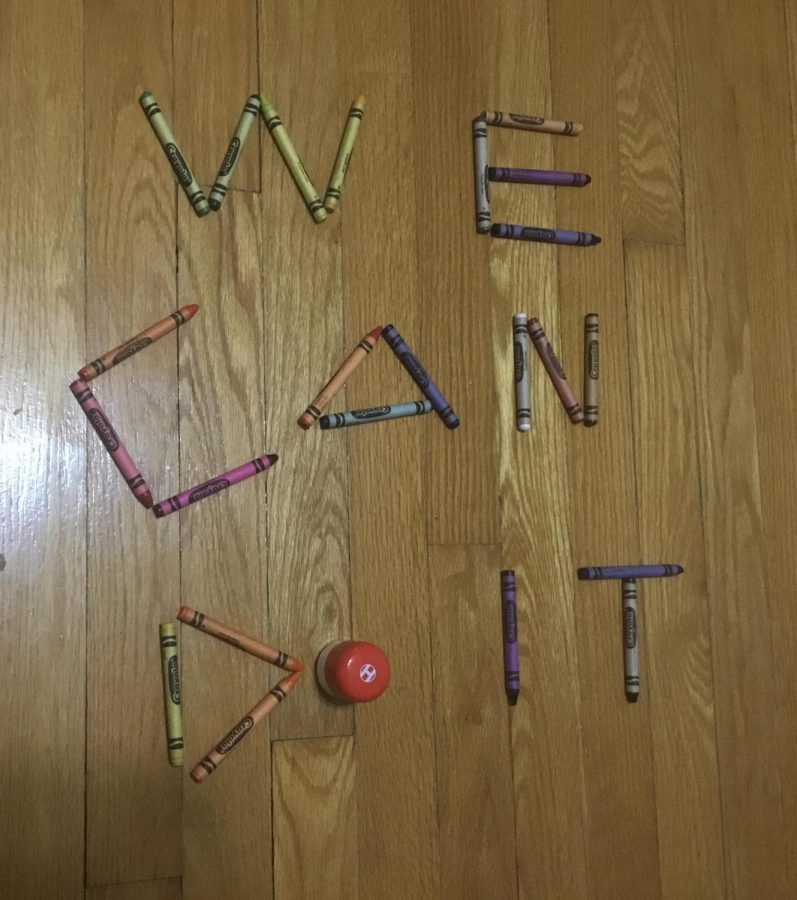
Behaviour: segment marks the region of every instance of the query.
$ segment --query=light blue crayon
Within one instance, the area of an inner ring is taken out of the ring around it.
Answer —
[[[339,413],[333,413],[320,417],[320,429],[325,430],[399,418],[424,414],[431,412],[432,406],[428,400],[373,407]]]

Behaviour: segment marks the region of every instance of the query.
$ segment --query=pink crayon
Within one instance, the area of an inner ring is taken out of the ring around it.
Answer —
[[[69,387],[117,468],[125,479],[129,488],[142,505],[149,509],[153,504],[153,499],[148,486],[133,460],[119,438],[107,416],[85,381],[77,378]]]
[[[278,456],[274,454],[270,454],[256,458],[206,482],[159,502],[152,508],[156,517],[163,517],[179,510],[186,506],[200,501],[270,468],[278,461]]]

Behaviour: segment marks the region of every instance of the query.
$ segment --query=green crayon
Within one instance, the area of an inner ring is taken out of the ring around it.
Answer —
[[[166,119],[151,92],[146,91],[139,97],[139,102],[153,129],[176,176],[178,181],[186,194],[196,214],[201,217],[207,215],[210,211],[210,207],[206,198],[194,176],[176,140]]]
[[[209,205],[214,210],[218,210],[221,206],[228,191],[228,187],[251,129],[260,111],[260,101],[259,96],[255,94],[248,98],[245,105],[209,196]]]

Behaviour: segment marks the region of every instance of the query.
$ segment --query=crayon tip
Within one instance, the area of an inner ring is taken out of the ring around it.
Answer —
[[[153,97],[153,94],[149,91],[143,91],[139,98],[139,102],[142,102],[147,98]]]
[[[267,454],[266,458],[267,458],[269,462],[272,466],[277,462],[279,458],[277,454]]]
[[[640,695],[631,693],[626,693],[626,699],[628,703],[636,703]]]
[[[153,505],[153,499],[150,491],[146,490],[144,493],[135,495],[141,504],[147,509],[151,509]]]
[[[208,200],[209,205],[212,211],[217,211],[221,208],[221,203],[217,199],[213,198]]]
[[[154,506],[152,510],[156,518],[161,518],[165,515],[163,507],[160,502]]]
[[[376,343],[380,338],[384,327],[380,325],[371,330],[368,334],[367,337],[371,338]]]
[[[601,237],[596,235],[593,235],[593,244],[596,245],[601,243],[602,241]]]
[[[248,97],[248,102],[255,103],[259,106],[261,105],[261,99],[259,94],[253,94]]]
[[[185,605],[181,605],[176,617],[179,621],[184,622],[188,622],[193,617],[194,611],[193,609]]]
[[[590,175],[586,174],[585,177],[586,181],[585,179],[584,185],[590,184],[592,180]]]
[[[354,101],[353,106],[360,109],[360,110],[364,110],[365,102],[365,98],[362,94]]]
[[[515,690],[507,691],[507,695],[508,701],[509,706],[516,706],[518,701],[519,691]]]
[[[675,570],[675,574],[680,574],[684,572],[684,568],[680,565],[674,564],[673,567]]]
[[[189,319],[193,317],[199,310],[199,304],[193,303],[185,306],[182,311],[185,317]]]

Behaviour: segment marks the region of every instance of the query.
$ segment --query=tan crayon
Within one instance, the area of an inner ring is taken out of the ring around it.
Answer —
[[[198,311],[200,307],[196,304],[189,304],[175,311],[165,318],[153,324],[132,338],[105,353],[79,370],[79,377],[87,382],[104,373],[114,366],[126,360],[157,340],[168,334],[191,319]]]
[[[585,417],[580,405],[561,365],[538,319],[530,318],[528,325],[529,336],[558,395],[572,423],[577,424],[581,423]]]
[[[580,134],[583,129],[583,125],[577,122],[552,120],[542,117],[492,111],[484,111],[479,118],[484,118],[488,125],[512,128],[531,131],[573,136]]]
[[[169,761],[172,766],[183,766],[183,740],[179,664],[177,649],[176,626],[172,623],[161,623],[159,629],[162,663],[162,670],[167,738],[167,748]]]
[[[594,426],[598,424],[599,399],[599,318],[598,314],[590,313],[585,318],[585,350],[584,373],[584,426]]]
[[[301,672],[295,672],[282,680],[252,709],[233,728],[190,772],[191,778],[198,783],[202,783],[226,759],[228,754],[261,722],[275,709],[295,686],[301,677]]]
[[[377,326],[362,339],[329,380],[299,418],[297,423],[305,430],[309,429],[319,418],[323,410],[343,387],[350,376],[372,350],[380,338],[382,331],[382,326]]]
[[[303,664],[299,661],[280,650],[268,646],[226,625],[187,606],[181,606],[177,616],[178,620],[252,655],[289,671],[298,672],[303,671]]]

